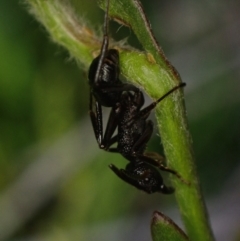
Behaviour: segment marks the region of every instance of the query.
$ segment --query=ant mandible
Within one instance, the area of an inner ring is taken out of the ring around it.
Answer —
[[[131,84],[123,83],[119,78],[119,52],[115,49],[109,49],[109,38],[108,34],[109,22],[109,0],[107,2],[107,3],[103,29],[104,34],[100,54],[92,62],[90,66],[88,76],[90,88],[90,101],[89,112],[95,136],[98,142],[100,148],[104,149],[106,140],[111,136],[116,128],[116,125],[112,126],[112,130],[109,130],[106,126],[105,136],[103,137],[102,110],[102,106],[109,107],[116,109],[120,100],[121,96],[124,91],[139,91],[138,88]],[[95,100],[95,112],[93,111],[92,106],[93,96]]]
[[[147,119],[152,109],[162,100],[177,89],[184,86],[184,82],[172,89],[159,99],[148,106],[141,110],[144,103],[144,98],[142,93],[138,88],[133,85],[123,83],[119,78],[119,54],[117,50],[113,49],[108,49],[109,43],[108,31],[109,19],[108,13],[109,9],[109,0],[108,0],[104,20],[104,35],[100,55],[94,59],[90,66],[88,78],[91,90],[90,95],[90,106],[89,111],[94,132],[100,148],[112,152],[120,153],[124,157],[130,162],[125,169],[119,169],[112,164],[109,166],[118,177],[139,189],[148,193],[159,192],[166,194],[172,193],[174,189],[165,185],[158,169],[172,173],[181,178],[176,171],[170,169],[161,164],[160,160],[163,158],[156,154],[144,154],[145,149],[153,131],[153,122]],[[102,106],[112,107],[104,135],[103,137],[102,114]],[[95,113],[92,108],[92,100],[94,96],[95,102]],[[118,133],[113,138],[113,133],[118,126]],[[117,148],[110,147],[117,142]]]

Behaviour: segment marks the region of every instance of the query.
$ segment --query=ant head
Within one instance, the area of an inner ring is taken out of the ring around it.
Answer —
[[[148,193],[151,193],[158,192],[166,194],[170,194],[174,192],[174,189],[171,187],[167,187],[163,182],[162,176],[161,175],[157,169],[150,165],[145,163],[140,163],[131,171],[133,172],[132,174],[136,175],[140,189]]]

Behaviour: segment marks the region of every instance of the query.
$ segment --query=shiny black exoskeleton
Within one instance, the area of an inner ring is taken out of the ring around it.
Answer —
[[[117,119],[118,132],[116,136],[112,137],[108,142],[109,146],[108,150],[112,152],[117,152],[124,156],[129,162],[125,169],[119,169],[112,164],[110,166],[117,176],[128,183],[148,193],[160,192],[166,194],[173,193],[174,189],[165,185],[158,169],[174,174],[181,179],[177,172],[166,167],[162,164],[163,158],[156,153],[145,153],[146,146],[153,132],[153,122],[147,119],[152,109],[155,108],[158,103],[170,94],[179,88],[180,88],[186,85],[183,83],[172,89],[163,96],[145,108],[141,109],[144,103],[144,98],[141,91],[132,93],[133,92],[125,92],[122,94],[120,104],[118,109],[113,116],[109,116],[114,120],[109,119],[109,125]],[[111,148],[111,145],[117,142],[117,148]]]
[[[99,56],[95,58],[90,66],[88,77],[91,91],[90,94],[90,105],[89,112],[94,132],[100,148],[104,149],[111,152],[115,152],[119,153],[129,161],[124,169],[119,169],[112,164],[109,166],[115,174],[123,180],[139,189],[149,193],[160,192],[166,194],[172,193],[174,189],[165,185],[161,176],[159,170],[167,171],[180,177],[176,172],[162,165],[162,157],[155,153],[144,153],[147,144],[153,132],[153,122],[147,119],[152,109],[163,99],[168,95],[186,84],[181,84],[171,90],[155,102],[141,110],[144,103],[144,98],[142,93],[138,88],[133,85],[124,83],[119,79],[119,55],[117,50],[113,49],[108,49],[109,44],[108,35],[108,18],[109,0],[108,0],[107,5],[104,24],[104,36],[100,54]],[[102,106],[111,107],[110,114],[104,135],[103,136]],[[112,145],[117,142],[117,147],[113,149]],[[93,96],[94,98],[94,106],[95,110],[93,110]],[[114,137],[113,135],[117,128],[117,133]]]

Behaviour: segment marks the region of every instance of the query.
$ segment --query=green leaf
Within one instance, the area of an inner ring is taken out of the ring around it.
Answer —
[[[151,232],[153,241],[189,241],[188,237],[186,235],[171,219],[160,212],[155,211],[153,215],[151,226]]]

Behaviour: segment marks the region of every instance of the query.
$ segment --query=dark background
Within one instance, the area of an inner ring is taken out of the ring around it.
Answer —
[[[21,1],[2,0],[0,10],[0,50],[1,54],[0,77],[0,240],[79,240],[83,241],[100,240],[150,240],[149,222],[153,211],[160,210],[181,225],[174,196],[154,195],[146,195],[120,181],[108,168],[108,164],[114,163],[118,166],[124,166],[126,161],[118,155],[106,153],[98,149],[88,117],[88,94],[87,73],[81,70],[64,49],[52,43],[44,28],[27,12],[26,5]],[[240,67],[240,19],[239,15],[240,9],[238,1],[164,1],[146,1],[142,2],[155,34],[166,55],[177,69],[187,86],[185,90],[187,110],[201,183],[208,207],[212,224],[217,240],[240,240],[239,226],[240,220],[240,168],[239,164],[240,156]],[[103,13],[93,0],[86,1],[74,0],[73,3],[79,14],[84,16],[90,24],[99,30],[103,20]],[[131,30],[111,23],[111,33],[119,40],[127,37],[132,46],[139,47]],[[149,144],[149,150],[159,150],[160,137],[156,133]]]

